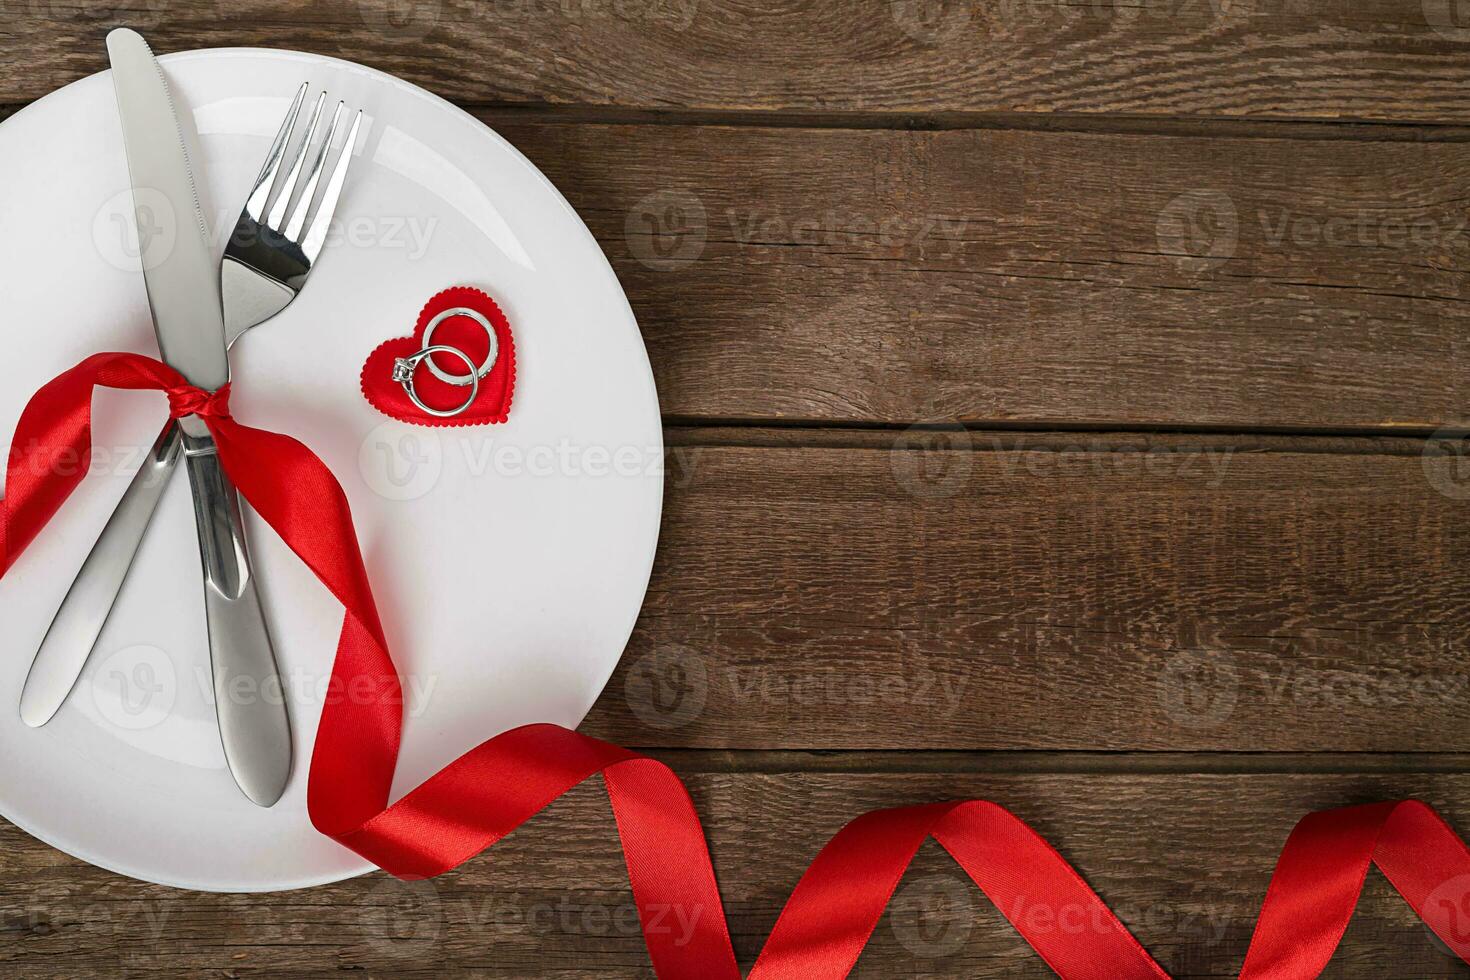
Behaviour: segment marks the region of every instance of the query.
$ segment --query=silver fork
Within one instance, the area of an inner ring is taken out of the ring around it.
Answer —
[[[232,346],[246,331],[282,311],[299,293],[325,245],[329,224],[338,202],[363,117],[358,111],[315,209],[312,205],[345,107],[339,102],[326,137],[317,145],[309,170],[304,165],[317,133],[325,92],[317,97],[305,135],[289,162],[284,180],[278,179],[309,86],[300,86],[244,207],[221,261],[221,288],[227,342]],[[50,720],[68,695],[94,647],[128,573],[166,484],[182,453],[179,427],[172,421],[166,425],[102,531],[59,608],[32,663],[21,698],[21,716],[27,724],[37,728]]]
[[[337,205],[362,120],[362,111],[357,113],[312,219],[308,222],[308,215],[346,106],[338,102],[325,138],[321,141],[304,182],[303,167],[320,122],[325,92],[319,94],[312,110],[305,137],[290,163],[286,178],[272,200],[272,190],[285,159],[285,153],[308,88],[302,84],[253,187],[226,248],[221,267],[221,285],[229,343],[237,338],[235,323],[240,323],[239,333],[273,316],[290,303],[301,289],[325,245],[329,223]],[[297,205],[287,213],[294,197]]]

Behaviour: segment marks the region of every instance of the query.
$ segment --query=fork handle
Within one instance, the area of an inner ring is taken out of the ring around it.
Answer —
[[[190,478],[204,575],[204,590],[217,719],[226,759],[237,785],[253,803],[269,807],[283,794],[291,766],[292,743],[284,692],[250,562],[238,494],[220,464],[212,436],[199,418],[190,416],[180,421],[185,459]]]

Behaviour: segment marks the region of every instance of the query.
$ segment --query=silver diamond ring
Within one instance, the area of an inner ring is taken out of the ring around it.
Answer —
[[[436,417],[447,418],[456,416],[467,410],[477,397],[481,375],[472,358],[456,347],[441,345],[431,345],[406,358],[395,358],[392,370],[392,380],[401,384],[411,401],[421,410]],[[434,409],[424,403],[416,391],[414,377],[420,364],[425,364],[437,376],[457,385],[471,385],[471,390],[468,398],[456,408],[448,410]],[[432,354],[445,353],[459,358],[469,369],[468,375],[462,376],[465,380],[453,380],[456,376],[447,376],[437,368],[432,360]],[[493,364],[495,350],[492,345],[492,356],[488,364]],[[429,334],[427,330],[424,335],[427,341]]]

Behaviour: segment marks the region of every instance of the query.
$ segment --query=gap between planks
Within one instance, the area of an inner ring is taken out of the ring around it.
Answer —
[[[1130,429],[1114,425],[1065,429],[1054,423],[1044,423],[1034,428],[1020,423],[1011,428],[1001,428],[991,421],[976,427],[940,424],[777,424],[764,420],[695,423],[689,420],[665,418],[664,433],[666,448],[862,449],[869,450],[1004,452],[1040,451],[1105,453],[1172,452],[1229,452],[1420,457],[1431,443],[1456,446],[1464,435],[1458,430],[1441,430],[1431,440],[1418,434],[1286,433],[1217,431],[1208,427],[1166,429],[1157,425]],[[951,433],[953,438],[935,441],[923,439],[924,434]]]
[[[1156,116],[1113,113],[977,112],[906,113],[861,111],[825,112],[794,110],[767,110],[753,111],[664,109],[582,105],[459,103],[460,107],[489,125],[595,125],[711,127],[769,129],[883,130],[925,132],[982,130],[1225,139],[1284,139],[1310,141],[1470,143],[1470,126],[1456,123],[1397,122],[1386,120]],[[19,111],[29,103],[0,104],[0,122]]]
[[[680,774],[779,774],[802,773],[839,774],[987,774],[1186,775],[1470,773],[1470,753],[1286,752],[1075,751],[1021,750],[972,751],[956,750],[757,750],[632,748],[666,763]]]
[[[1152,116],[1115,113],[969,112],[902,113],[888,112],[823,112],[792,110],[733,111],[729,110],[674,110],[591,106],[509,105],[460,105],[487,124],[566,124],[911,131],[922,132],[982,130],[1232,139],[1288,139],[1318,141],[1411,142],[1470,142],[1470,126],[1456,123],[1397,122],[1386,120],[1329,120],[1301,118]]]

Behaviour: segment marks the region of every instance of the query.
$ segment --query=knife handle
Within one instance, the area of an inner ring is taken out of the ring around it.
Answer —
[[[285,696],[250,562],[237,491],[222,471],[212,438],[200,419],[191,415],[181,421],[185,461],[190,478],[204,574],[205,600],[217,718],[226,759],[239,788],[256,805],[271,806],[282,796],[291,768],[292,746]]]
[[[64,598],[36,654],[21,694],[21,715],[26,724],[36,728],[48,722],[64,702],[93,649],[124,582],[160,498],[177,463],[182,443],[179,426],[171,420],[164,428],[108,520]]]

